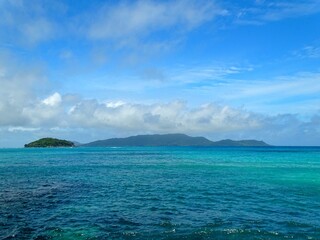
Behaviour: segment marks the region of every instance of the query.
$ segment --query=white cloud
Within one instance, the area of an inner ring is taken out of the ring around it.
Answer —
[[[212,2],[206,1],[197,1],[189,0],[185,1],[179,0],[177,1],[145,1],[123,2],[111,6],[107,4],[96,13],[96,17],[92,19],[89,27],[88,36],[94,39],[108,39],[134,37],[138,35],[150,34],[152,32],[166,29],[178,26],[179,30],[181,26],[184,28],[191,29],[217,16],[226,14],[227,12],[216,5]]]
[[[214,95],[214,100],[222,102],[226,102],[233,105],[239,106],[239,103],[245,104],[247,108],[253,111],[261,113],[288,113],[311,114],[319,109],[320,97],[320,72],[302,72],[294,75],[277,77],[264,79],[257,79],[251,80],[241,79],[238,75],[235,79],[231,76],[227,76],[219,78],[214,81],[209,79],[209,82],[207,79],[196,81],[190,86],[186,87],[185,91],[191,99],[194,96],[200,96],[206,99],[209,97]],[[189,79],[187,75],[184,79]]]
[[[320,91],[320,83],[319,85],[320,77],[320,73],[300,73],[293,76],[287,76],[279,77],[271,80],[266,80],[251,82],[240,82],[237,93],[231,97],[238,98],[251,98],[256,96],[262,98],[269,98],[269,100],[283,99],[291,97],[308,96],[310,97],[317,94],[316,98],[318,98]]]
[[[13,58],[8,56],[0,55],[0,64],[1,68],[0,83],[0,126],[7,125],[17,125],[21,124],[23,127],[27,119],[24,118],[21,113],[24,107],[34,102],[35,97],[34,91],[38,90],[42,90],[46,89],[47,80],[45,76],[44,76],[40,67],[27,64],[23,65],[17,61]]]
[[[10,132],[30,132],[39,131],[40,129],[41,128],[37,128],[23,127],[9,127],[8,130]]]
[[[290,114],[279,114],[279,115],[267,117],[264,120],[264,127],[259,134],[265,138],[263,139],[270,139],[274,144],[281,145],[287,144],[288,145],[312,145],[319,146],[320,142],[320,115],[318,114],[313,115],[310,119],[300,120],[298,115]]]
[[[241,108],[236,108],[225,105],[213,104],[206,104],[190,108],[185,102],[177,101],[166,103],[144,104],[130,103],[122,101],[115,101],[99,102],[95,100],[88,100],[69,95],[62,95],[57,92],[42,100],[29,93],[31,88],[23,88],[16,91],[8,91],[11,85],[2,76],[1,83],[5,83],[6,91],[2,90],[0,109],[0,135],[9,136],[12,141],[14,133],[26,142],[33,135],[33,139],[46,136],[54,136],[58,137],[62,135],[69,139],[76,140],[75,136],[82,136],[80,141],[85,142],[88,137],[92,140],[101,139],[118,135],[126,136],[131,134],[152,133],[174,133],[179,132],[194,135],[203,135],[215,140],[226,138],[242,139],[247,138],[262,139],[273,144],[317,144],[319,140],[320,126],[319,121],[320,117],[316,114],[308,120],[303,121],[297,116],[291,114],[272,116],[257,114]],[[4,101],[11,97],[15,102]],[[24,81],[19,81],[15,83],[21,86]],[[110,131],[115,135],[107,135]],[[40,84],[36,80],[33,84]],[[95,139],[91,134],[95,132]]]
[[[61,106],[50,106],[39,102],[24,108],[21,114],[25,116],[26,122],[14,125],[12,124],[8,126],[3,125],[2,129],[7,129],[8,132],[13,133],[23,132],[34,133],[38,136],[59,135],[67,136],[75,140],[72,134],[87,134],[92,139],[92,134],[94,131],[96,138],[92,140],[118,136],[126,136],[134,134],[159,133],[175,133],[179,132],[194,135],[202,135],[214,140],[226,138],[241,139],[262,139],[272,144],[301,145],[315,145],[319,143],[320,123],[320,114],[315,114],[309,119],[301,120],[298,115],[286,114],[271,116],[253,113],[241,108],[234,108],[226,105],[210,104],[206,104],[191,108],[186,103],[179,101],[175,101],[167,103],[147,104],[138,104],[122,102],[118,101],[105,103],[100,103],[95,100],[81,100],[75,105],[68,108],[63,96]],[[109,135],[111,131],[114,135]],[[81,141],[84,142],[85,136]]]
[[[42,101],[45,105],[54,106],[56,106],[60,104],[62,100],[61,96],[60,94],[56,92],[57,93],[55,93]]]
[[[38,2],[23,0],[15,1],[4,0],[0,2],[0,18],[1,20],[0,25],[2,29],[0,36],[3,41],[7,41],[13,43],[18,43],[24,45],[33,46],[51,39],[57,37],[57,33],[62,29],[58,27],[57,20],[49,13],[54,12],[58,15],[65,11],[63,4],[61,3],[50,1],[36,1]]]
[[[320,5],[319,1],[315,0],[309,0],[305,1],[299,1],[295,2],[289,1],[280,1],[268,2],[267,6],[268,6],[269,10],[265,12],[266,13],[261,16],[261,19],[269,21],[275,21],[280,20],[285,18],[301,16],[308,15],[320,12]]]
[[[54,25],[49,20],[41,18],[37,19],[34,19],[24,23],[20,25],[19,30],[22,34],[28,41],[28,42],[32,44],[44,41],[53,37],[54,37],[55,33]]]
[[[256,25],[272,21],[278,21],[283,19],[292,18],[309,15],[315,14],[320,12],[320,3],[318,0],[292,1],[283,0],[281,1],[256,1],[255,4],[249,7],[247,6],[244,8],[238,8],[236,11],[236,22],[242,24]]]
[[[188,106],[185,102],[173,101],[167,103],[141,104],[119,100],[115,101],[110,100],[106,101],[90,100],[84,99],[79,96],[55,92],[44,97],[36,94],[40,92],[44,93],[48,91],[45,78],[39,68],[30,66],[21,67],[22,65],[7,57],[0,56],[0,128],[5,129],[11,136],[15,133],[41,134],[62,132],[66,129],[65,134],[82,129],[82,137],[86,132],[89,136],[91,131],[97,133],[98,138],[103,139],[106,132],[125,135],[141,133],[157,133],[180,132],[195,135],[205,135],[213,139],[230,138],[254,138],[267,140],[271,143],[292,142],[298,142],[306,137],[305,143],[314,144],[319,140],[319,115],[312,113],[310,120],[301,120],[297,115],[286,115],[272,116],[254,113],[243,108],[232,107],[227,104],[207,104]],[[263,98],[272,101],[286,97],[304,95],[318,97],[320,92],[319,83],[320,77],[318,73],[300,73],[295,76],[272,79],[272,81],[239,82],[225,79],[223,86],[217,85],[210,90],[210,94],[235,100],[246,99],[246,106],[250,105],[249,99],[260,102]],[[232,66],[231,67],[214,69],[210,68],[195,68],[190,70],[191,77],[185,79],[181,77],[174,80],[179,83],[185,81],[185,83],[196,82],[200,79],[213,79],[250,70],[250,69]],[[290,105],[294,107],[299,107],[295,104]],[[295,112],[290,109],[286,112]],[[184,71],[178,71],[181,75]]]
[[[54,95],[50,96],[46,99],[47,104],[42,101],[34,101],[33,103],[23,107],[21,112],[21,116],[27,120],[26,123],[27,126],[38,127],[48,127],[63,126],[67,127],[71,122],[67,120],[67,115],[63,106],[61,100],[60,94],[56,93]]]
[[[108,101],[110,102],[106,102],[106,107],[111,108],[116,108],[126,104],[124,101]]]
[[[248,67],[230,66],[212,66],[208,65],[210,66],[192,67],[188,66],[188,67],[177,68],[174,72],[170,73],[169,80],[174,83],[199,83],[209,81],[212,83],[223,80],[228,77],[241,73],[245,72],[249,72],[253,70],[253,67],[249,66]]]
[[[226,106],[220,106],[212,104],[203,105],[193,109],[189,108],[185,103],[176,101],[165,104],[155,104],[147,105],[118,102],[105,104],[101,104],[92,100],[84,100],[72,108],[69,112],[68,117],[73,124],[78,124],[82,126],[98,128],[115,128],[121,131],[152,132],[183,132],[194,133],[223,132],[257,128],[260,126],[258,117],[253,114],[241,109],[237,109]]]
[[[70,95],[62,96],[57,92],[41,100],[34,95],[32,89],[40,81],[35,81],[34,76],[30,76],[30,83],[27,82],[28,78],[26,74],[10,77],[6,73],[1,79],[1,83],[3,87],[0,91],[1,95],[0,108],[0,126],[7,126],[10,131],[20,131],[39,128],[72,127],[104,129],[118,129],[119,131],[154,132],[208,132],[231,131],[254,128],[259,127],[259,122],[257,117],[252,114],[241,109],[236,109],[226,106],[220,106],[212,104],[203,105],[195,108],[190,108],[183,102],[176,101],[165,104],[141,104],[127,103],[123,101],[113,101],[99,102],[96,100],[88,100],[72,97]]]
[[[293,55],[300,58],[314,58],[312,59],[320,58],[320,46],[316,46],[310,45],[302,48],[301,50],[293,52]]]

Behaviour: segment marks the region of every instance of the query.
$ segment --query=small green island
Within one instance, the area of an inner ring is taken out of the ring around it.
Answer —
[[[61,147],[74,147],[75,145],[74,143],[70,141],[53,138],[43,138],[38,140],[24,145],[24,147],[29,148],[38,147],[36,148],[40,148]]]

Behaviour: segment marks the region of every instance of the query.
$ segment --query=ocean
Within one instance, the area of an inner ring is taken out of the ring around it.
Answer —
[[[56,240],[75,239],[233,239],[320,239],[320,147],[129,147],[127,148],[60,148],[38,149],[0,149],[0,239],[52,239]]]

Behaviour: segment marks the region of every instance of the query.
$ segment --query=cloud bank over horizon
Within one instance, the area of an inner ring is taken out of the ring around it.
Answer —
[[[83,142],[104,138],[126,136],[138,134],[167,133],[185,133],[194,136],[202,135],[214,140],[227,138],[240,139],[255,139],[264,140],[271,144],[281,145],[284,140],[290,145],[302,145],[307,144],[311,145],[318,139],[320,118],[319,113],[306,120],[301,120],[297,115],[287,114],[271,116],[250,112],[243,108],[235,108],[225,105],[210,103],[190,108],[186,102],[178,101],[163,103],[148,104],[136,103],[129,103],[121,101],[114,101],[100,102],[95,99],[83,99],[78,96],[60,94],[56,92],[46,98],[33,101],[23,101],[14,106],[17,111],[9,111],[13,106],[2,104],[0,108],[0,135],[8,133],[13,134],[18,132],[25,142],[31,134],[35,134],[32,138],[51,135],[59,137],[63,136],[68,137],[81,133],[81,139],[72,139]],[[287,141],[289,135],[293,141]]]
[[[262,140],[275,145],[320,145],[320,30],[317,23],[320,19],[320,4],[314,0],[292,2],[288,1],[255,1],[244,3],[236,3],[232,1],[180,1],[82,1],[76,6],[69,0],[55,2],[47,1],[4,0],[0,2],[0,119],[0,147],[18,147],[29,141],[48,136],[60,137],[81,142],[107,138],[149,133],[185,133],[194,136],[202,135],[213,140],[229,138]]]

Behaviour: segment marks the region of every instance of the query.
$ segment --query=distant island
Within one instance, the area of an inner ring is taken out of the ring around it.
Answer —
[[[206,147],[215,146],[238,147],[260,147],[271,146],[263,141],[251,140],[239,140],[237,141],[228,139],[224,140],[216,141],[212,141],[204,137],[192,137],[185,134],[154,134],[152,135],[142,135],[132,136],[124,138],[112,138],[104,140],[100,140],[84,144],[79,143],[70,141],[53,138],[43,138],[33,142],[23,145],[27,148],[36,147],[119,147],[142,146],[150,146],[154,147],[159,146],[202,146]]]
[[[262,141],[252,140],[241,140],[237,141],[228,139],[214,142],[209,140],[204,137],[193,137],[183,134],[156,134],[152,135],[141,135],[133,136],[125,138],[114,138],[103,140],[96,141],[85,144],[80,145],[80,147],[115,147],[138,146],[209,146],[256,146],[271,146],[266,143]]]
[[[24,147],[29,148],[40,147],[74,147],[75,145],[73,142],[65,140],[62,140],[54,138],[43,138],[38,140],[24,145]]]

